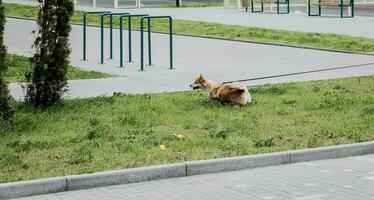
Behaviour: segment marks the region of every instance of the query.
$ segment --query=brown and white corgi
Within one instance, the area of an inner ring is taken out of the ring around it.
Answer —
[[[191,88],[196,89],[200,89],[204,90],[207,95],[212,99],[215,99],[224,102],[229,102],[234,103],[234,104],[243,106],[244,105],[251,102],[251,96],[246,86],[242,84],[236,83],[222,84],[224,83],[216,83],[207,79],[201,74],[196,78],[196,79],[193,84],[190,85]]]

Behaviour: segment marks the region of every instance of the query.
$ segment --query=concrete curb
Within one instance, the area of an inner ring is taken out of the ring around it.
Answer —
[[[290,163],[306,162],[309,161],[326,159],[339,158],[355,156],[359,155],[374,154],[374,141],[369,142],[357,143],[352,144],[340,145],[310,149],[306,149],[296,150],[290,151]]]
[[[370,154],[374,154],[374,141],[359,143],[316,148],[263,154],[206,160],[192,161],[181,163],[163,165],[110,171],[87,174],[51,178],[0,184],[0,199],[13,198],[74,190],[101,187],[111,185],[133,183],[177,177],[181,177],[194,175],[232,171],[269,166],[294,163],[311,161],[325,159],[330,159]]]
[[[145,167],[129,169],[111,171],[95,173],[91,174],[78,175],[66,176],[66,190],[72,190],[85,189],[90,188],[107,186],[109,185],[124,184],[154,180],[164,179],[168,178],[185,176],[186,167],[184,163],[175,163],[177,164],[172,164],[156,166]]]
[[[39,179],[27,181],[16,182],[10,183],[0,184],[0,199],[14,198],[34,195],[38,194],[53,193],[66,191],[66,178],[64,177],[55,177],[53,178]]]
[[[257,155],[243,156],[224,158],[219,159],[207,160],[192,161],[186,162],[186,176],[197,175],[211,173],[216,173],[220,172],[240,170],[267,166],[285,164],[289,163],[289,152],[280,152],[278,153],[259,154]]]

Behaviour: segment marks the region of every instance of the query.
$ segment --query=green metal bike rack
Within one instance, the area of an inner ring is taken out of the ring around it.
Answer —
[[[350,0],[348,4],[345,4],[343,0],[340,0],[339,4],[336,5],[339,7],[340,7],[340,17],[343,18],[353,18],[354,16],[354,7],[355,9],[354,2],[355,4],[354,0]],[[318,0],[318,4],[312,6],[318,6],[318,13],[314,14],[312,14],[311,9],[311,0],[308,0],[308,16],[321,16],[321,9],[322,5],[321,4],[321,0]],[[344,15],[344,8],[348,8],[350,7],[351,9],[351,15]]]
[[[282,1],[278,0],[276,0],[272,3],[275,3],[277,8],[277,14],[289,14],[290,10],[290,0],[286,0]],[[255,13],[258,12],[264,12],[264,1],[260,0],[261,8],[260,10],[255,10],[254,7],[254,1],[251,1],[251,12]],[[280,4],[285,5],[286,5],[286,10],[285,12],[281,12],[280,9]]]
[[[150,16],[147,14],[124,14],[126,15],[121,15],[119,19],[120,19],[120,67],[123,67],[123,53],[124,55],[123,48],[123,19],[126,18],[127,18],[128,24],[128,43],[129,45],[128,50],[129,58],[128,62],[132,62],[132,38],[131,34],[132,28],[132,17],[137,17]]]
[[[106,13],[110,13],[110,11],[100,11],[98,12],[85,12],[83,15],[83,61],[84,61],[88,60],[86,58],[86,32],[87,20],[87,16],[89,15],[102,14]]]
[[[149,65],[152,65],[151,50],[151,19],[168,19],[169,21],[169,36],[170,44],[169,42],[170,58],[170,69],[173,69],[173,39],[172,34],[173,36],[173,30],[172,17],[170,16],[143,16],[145,17],[141,17],[140,24],[140,31],[141,35],[140,42],[140,58],[140,64],[141,62],[140,70],[144,72],[144,20],[148,20],[148,24],[147,22],[148,28],[148,59]]]
[[[110,18],[110,54],[110,59],[113,59],[113,16],[118,16],[126,14],[131,14],[129,13],[105,13],[100,15],[101,19],[100,21],[101,25],[101,55],[100,64],[104,64],[104,20],[106,16],[109,16]]]

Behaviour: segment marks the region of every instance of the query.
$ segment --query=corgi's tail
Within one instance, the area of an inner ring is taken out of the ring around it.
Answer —
[[[245,87],[243,87],[238,88],[239,95],[240,94],[245,94],[246,102],[247,103],[251,103],[252,100],[251,95],[249,92],[248,88],[244,86]]]

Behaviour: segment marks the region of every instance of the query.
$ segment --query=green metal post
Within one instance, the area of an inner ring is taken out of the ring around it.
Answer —
[[[120,19],[120,30],[119,28],[120,34],[120,67],[123,67],[123,16],[121,16]]]
[[[280,4],[279,6],[279,0],[276,1],[277,7],[277,13],[278,15],[280,10],[279,9]]]
[[[112,13],[108,16],[110,16],[110,59],[113,59],[113,16],[119,16],[127,14],[131,14],[129,13]]]
[[[84,13],[83,18],[83,61],[86,61],[86,17],[87,13]]]
[[[100,64],[103,64],[104,62],[104,20],[105,16],[110,16],[110,59],[114,58],[113,57],[113,37],[113,16],[115,15],[119,15],[130,14],[128,13],[105,13],[101,15],[101,60]]]
[[[344,8],[343,4],[343,0],[340,0],[341,4],[340,2],[340,10],[341,18],[343,18],[343,13],[344,9],[342,8]]]
[[[319,10],[318,16],[321,16],[321,0],[319,0],[318,10]]]
[[[310,4],[310,0],[308,0],[308,16],[311,16],[310,9],[311,9]]]
[[[87,31],[86,32],[87,27],[87,16],[90,15],[97,14],[110,13],[110,11],[100,11],[98,12],[85,12],[83,15],[83,61],[87,60],[87,54],[86,49],[87,41],[86,43],[87,39],[86,37]]]
[[[131,36],[132,28],[132,17],[137,17],[150,16],[147,14],[125,14],[120,16],[120,67],[123,67],[124,61],[125,59],[123,58],[124,56],[123,34],[123,30],[124,26],[123,25],[124,21],[123,18],[127,18],[128,24],[128,31],[129,53],[129,61],[127,62],[132,62],[132,34]]]
[[[148,29],[148,34],[149,40],[148,38],[149,45],[148,43],[149,60],[150,65],[151,63],[151,42],[150,38],[151,34],[151,20],[149,20],[154,18],[161,19],[165,19],[165,18],[169,19],[169,36],[170,44],[169,48],[170,52],[170,69],[172,69],[174,68],[173,63],[173,28],[172,17],[170,16],[143,16],[145,17],[141,17],[140,24],[140,33],[141,31],[140,40],[141,41],[140,48],[140,65],[141,71],[144,71],[144,20],[147,19],[148,25],[147,23]]]
[[[152,64],[151,46],[151,18],[148,18],[147,24],[148,28],[148,65],[151,66]]]
[[[144,43],[143,39],[144,41],[143,30],[144,32],[143,28],[144,18],[143,16],[140,21],[140,27],[141,25],[140,29],[141,35],[140,39],[141,43],[140,47],[141,53],[140,51],[141,63],[141,71],[144,71],[144,60],[143,56],[144,52]]]
[[[113,59],[113,15],[110,15],[110,59]]]
[[[354,10],[355,6],[354,5],[354,0],[351,0],[351,16],[353,19],[354,15]]]
[[[173,26],[172,19],[173,18],[169,17],[169,26],[170,42],[170,69],[173,69]]]
[[[264,10],[264,6],[262,0],[261,3],[261,9],[259,10],[255,10],[254,7],[254,1],[251,1],[251,11],[254,12],[263,12]]]
[[[150,16],[147,14],[133,14],[135,15],[130,15],[126,16],[128,17],[128,41],[129,39],[128,44],[129,44],[128,49],[129,58],[128,62],[132,63],[132,38],[131,40],[132,36],[132,17],[137,17]]]
[[[104,14],[102,15],[101,16],[101,55],[100,64],[104,64],[104,20],[105,14]]]
[[[129,53],[129,61],[127,62],[132,62],[132,34],[131,36],[132,28],[132,17],[139,17],[148,16],[148,14],[123,14],[125,15],[121,15],[119,19],[120,19],[120,67],[123,67],[125,58],[124,60],[124,55],[123,34],[123,28],[124,18],[127,18],[128,24],[128,31]]]
[[[131,36],[132,38],[131,34],[132,30],[131,23],[132,25],[132,19],[130,16],[128,19],[128,38],[129,50],[128,48],[129,54],[129,62],[132,62],[132,41]]]

